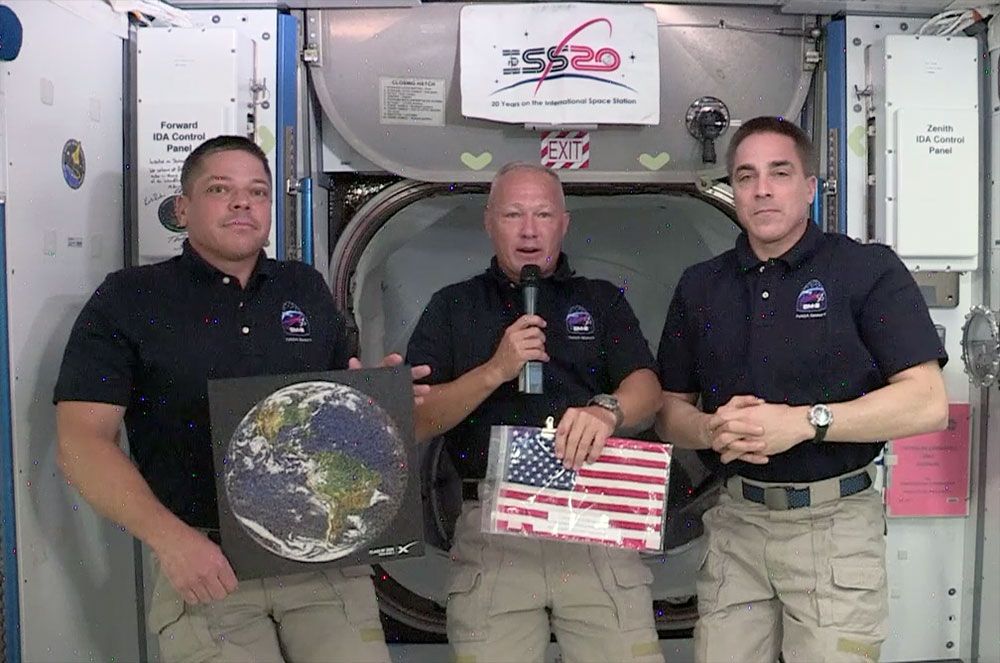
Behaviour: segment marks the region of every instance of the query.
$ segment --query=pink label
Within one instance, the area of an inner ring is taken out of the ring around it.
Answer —
[[[895,461],[888,463],[888,484],[885,490],[889,516],[968,516],[970,472],[970,406],[966,403],[954,403],[949,406],[949,422],[946,430],[891,441],[887,459],[893,457]]]

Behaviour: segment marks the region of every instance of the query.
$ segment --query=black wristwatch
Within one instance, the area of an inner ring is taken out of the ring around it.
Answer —
[[[615,417],[615,431],[620,427],[624,419],[624,414],[621,408],[617,397],[609,394],[597,394],[590,399],[587,404],[589,406],[593,405],[607,410],[613,413]]]
[[[833,420],[833,415],[831,409],[826,404],[815,404],[808,410],[808,417],[809,423],[815,428],[815,434],[812,442],[816,444],[822,443]]]

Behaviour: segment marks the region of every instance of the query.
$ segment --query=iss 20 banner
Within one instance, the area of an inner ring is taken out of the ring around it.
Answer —
[[[534,4],[472,4],[462,8],[460,23],[460,73],[463,116],[506,122],[557,125],[630,124],[651,125],[659,124],[659,53],[656,11],[640,5],[580,3],[542,3]]]

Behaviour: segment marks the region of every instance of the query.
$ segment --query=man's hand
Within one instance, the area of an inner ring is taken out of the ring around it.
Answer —
[[[208,603],[215,600],[221,600],[237,589],[237,580],[231,566],[219,547],[200,532],[186,525],[181,525],[158,545],[154,550],[163,571],[173,587],[188,604]]]
[[[549,361],[549,357],[545,351],[545,336],[542,330],[546,325],[544,319],[535,315],[524,315],[507,328],[494,354],[488,362],[497,372],[500,377],[502,383],[515,379],[523,366],[528,361]]]
[[[761,449],[753,455],[766,457],[784,452],[803,441],[813,437],[814,431],[808,420],[804,407],[795,407],[783,404],[775,404],[759,401],[761,403],[744,407],[741,411],[740,417],[746,426],[759,427],[763,433],[753,438],[755,444],[761,445]],[[738,455],[746,452],[739,451],[741,447],[733,445],[722,454],[722,461],[726,463],[737,458],[748,460]]]
[[[556,433],[555,450],[556,456],[562,460],[565,467],[579,470],[585,462],[592,463],[601,455],[607,438],[613,433],[615,424],[615,415],[608,410],[597,406],[567,409],[560,421]]]
[[[760,422],[750,419],[751,408],[763,404],[763,400],[751,395],[738,395],[733,397],[708,418],[700,436],[704,444],[720,454],[723,464],[737,459],[756,464],[767,464],[766,443],[760,438],[765,434],[765,429]]]
[[[430,385],[418,384],[415,382],[428,376],[431,372],[431,368],[427,364],[411,367],[411,379],[413,383],[414,406],[420,405],[423,401],[423,396],[430,392]],[[404,359],[399,353],[391,353],[382,359],[379,366],[384,368],[397,366],[403,363]],[[363,369],[363,365],[355,356],[349,359],[348,369],[353,370]]]

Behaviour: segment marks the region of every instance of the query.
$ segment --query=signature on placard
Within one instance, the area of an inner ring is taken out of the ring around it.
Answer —
[[[156,192],[144,196],[143,203],[144,206],[148,206],[165,198],[168,194],[161,192]]]

